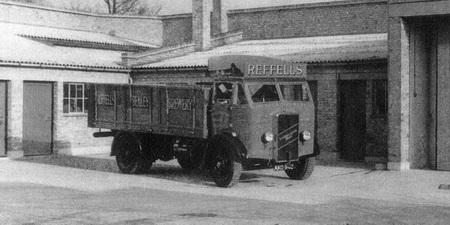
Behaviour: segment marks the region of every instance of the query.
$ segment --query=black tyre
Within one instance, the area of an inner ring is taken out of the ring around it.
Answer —
[[[114,139],[114,146],[116,150],[116,161],[119,169],[122,173],[129,174],[139,174],[148,172],[151,168],[152,162],[145,159],[141,152],[141,145],[139,141],[133,134],[129,133],[119,133]]]
[[[213,138],[213,142],[211,148],[215,153],[213,157],[212,163],[211,174],[213,179],[217,186],[222,187],[230,187],[238,183],[242,170],[242,164],[236,161],[233,151],[237,151],[229,138],[223,136],[219,138]]]
[[[314,169],[315,163],[315,157],[305,157],[307,158],[302,158],[297,161],[293,163],[294,167],[293,169],[289,169],[285,171],[289,178],[296,180],[304,180],[310,177]]]

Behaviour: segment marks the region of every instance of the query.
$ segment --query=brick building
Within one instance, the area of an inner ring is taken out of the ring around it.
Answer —
[[[435,20],[407,15],[405,20],[400,9],[391,6],[408,1],[368,0],[354,0],[237,10],[230,10],[219,0],[194,0],[193,13],[152,17],[134,17],[106,16],[78,13],[0,2],[0,23],[16,27],[20,25],[35,31],[11,33],[15,41],[22,40],[30,47],[14,55],[26,56],[31,48],[43,52],[59,49],[54,55],[42,54],[30,59],[16,59],[11,55],[0,55],[0,92],[5,94],[6,109],[2,112],[7,122],[4,128],[5,148],[8,155],[20,155],[25,149],[25,110],[20,107],[25,103],[28,84],[51,84],[52,95],[51,152],[58,153],[76,154],[95,144],[100,151],[107,151],[110,139],[92,139],[86,124],[86,114],[66,115],[64,109],[65,102],[64,87],[76,87],[86,82],[100,82],[127,83],[130,78],[135,82],[156,82],[159,78],[181,83],[183,79],[196,77],[196,70],[203,70],[207,57],[226,54],[245,54],[271,56],[292,62],[307,62],[311,89],[316,99],[318,135],[323,157],[337,159],[389,161],[389,169],[436,167],[431,161],[438,162],[438,154],[430,154],[429,145],[420,145],[418,140],[430,138],[418,132],[408,133],[417,128],[426,128],[429,124],[420,119],[411,119],[418,124],[409,125],[408,121],[414,116],[425,118],[419,107],[431,107],[432,103],[423,99],[416,109],[408,109],[411,114],[404,114],[406,94],[406,84],[412,85],[409,78],[396,76],[401,73],[406,75],[405,66],[404,49],[396,51],[413,37],[419,53],[433,41],[421,41],[426,32],[421,24],[434,24]],[[416,91],[429,86],[420,85],[419,78],[425,79],[424,75],[414,75]],[[432,57],[427,54],[410,54],[420,60]],[[437,3],[441,1],[415,1],[414,5]],[[43,30],[51,28],[62,30],[48,35]],[[418,30],[406,35],[405,27]],[[427,69],[424,65],[414,67],[419,72]],[[413,95],[408,104],[421,98]],[[37,44],[45,44],[46,49],[37,48]],[[0,44],[2,50],[8,44]],[[393,38],[388,40],[388,31]]]

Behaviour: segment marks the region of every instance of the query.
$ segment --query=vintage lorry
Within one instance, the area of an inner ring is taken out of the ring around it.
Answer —
[[[167,160],[177,159],[181,167],[188,170],[200,169],[209,170],[215,183],[221,187],[229,187],[238,182],[242,169],[272,168],[276,170],[284,170],[290,178],[298,180],[309,178],[313,170],[318,149],[314,149],[314,105],[306,79],[306,65],[290,63],[271,58],[251,56],[223,56],[210,58],[208,62],[208,72],[203,80],[192,85],[179,83],[151,84],[88,84],[89,98],[88,127],[101,128],[100,132],[93,133],[95,137],[114,136],[111,151],[111,155],[116,157],[117,164],[121,172],[129,174],[146,173],[156,160]]]

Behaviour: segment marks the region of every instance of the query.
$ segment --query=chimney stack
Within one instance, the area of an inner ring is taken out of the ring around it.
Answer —
[[[212,32],[214,35],[228,32],[228,22],[227,9],[228,9],[227,5],[226,0],[213,0],[213,10],[212,21],[213,19],[212,28],[213,32]]]
[[[211,20],[212,0],[192,0],[192,12],[193,40],[195,44],[195,51],[202,51],[210,49],[211,45]]]

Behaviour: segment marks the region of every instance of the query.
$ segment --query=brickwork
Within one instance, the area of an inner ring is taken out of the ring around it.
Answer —
[[[318,82],[318,98],[316,103],[318,108],[317,119],[317,128],[318,142],[322,152],[337,152],[337,132],[338,118],[337,109],[338,111],[337,102],[337,81],[335,76],[331,75],[324,75]]]
[[[388,25],[387,12],[387,0],[360,1],[332,2],[328,3],[299,5],[294,7],[290,6],[274,8],[265,8],[249,10],[235,10],[229,12],[229,30],[243,30],[244,34],[244,39],[267,39],[296,37],[317,36],[343,35],[373,33],[386,33]]]
[[[163,26],[163,46],[170,46],[179,45],[184,43],[188,43],[192,42],[192,14],[183,14],[185,15],[169,16],[162,16]]]
[[[228,31],[243,31],[243,40],[301,37],[359,34],[384,33],[388,32],[388,13],[387,0],[352,0],[350,1],[343,1],[280,7],[272,7],[255,9],[237,10],[232,10],[228,11]],[[184,15],[165,16],[161,18],[164,24],[163,37],[164,46],[176,45],[192,41],[192,18],[191,14],[182,14]]]

